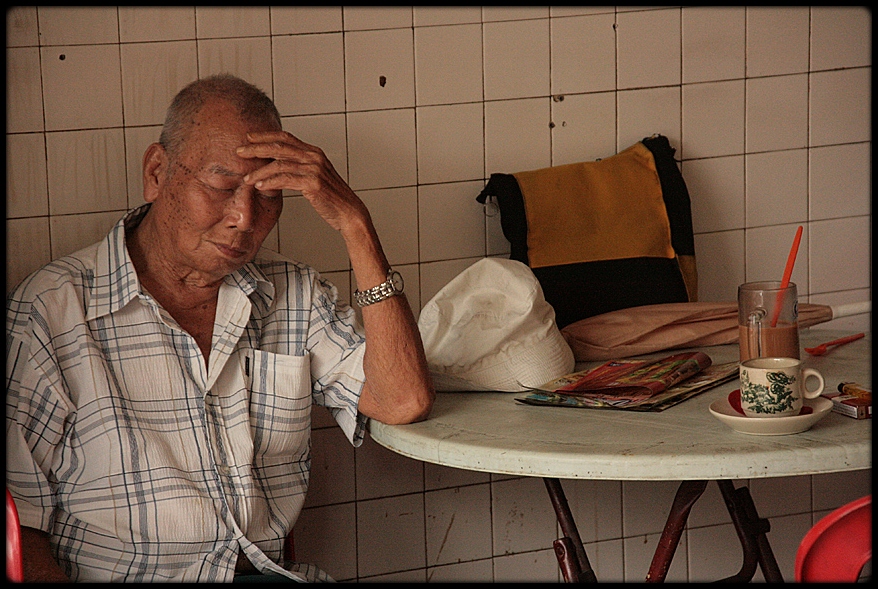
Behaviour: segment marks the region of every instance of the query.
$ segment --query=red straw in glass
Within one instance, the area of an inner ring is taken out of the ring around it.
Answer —
[[[790,252],[787,261],[781,284],[781,290],[785,289],[788,287],[795,262],[803,230],[803,226],[799,226],[796,232]],[[776,327],[781,308],[783,294],[781,291],[778,295],[774,313],[771,323],[771,327]]]

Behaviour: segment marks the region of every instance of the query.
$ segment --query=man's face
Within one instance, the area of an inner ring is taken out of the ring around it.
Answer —
[[[211,282],[219,280],[252,260],[281,214],[283,203],[281,191],[260,191],[242,182],[245,175],[267,164],[269,160],[246,159],[236,156],[236,148],[247,143],[247,131],[279,130],[273,125],[256,125],[242,121],[231,106],[222,101],[214,101],[205,105],[196,117],[177,158],[166,167],[153,191],[145,190],[146,201],[153,202],[153,211],[162,227],[162,235],[171,240],[171,247],[164,248],[164,254],[181,274],[198,276]]]

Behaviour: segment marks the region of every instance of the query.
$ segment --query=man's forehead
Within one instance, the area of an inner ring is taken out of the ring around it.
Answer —
[[[200,165],[196,164],[196,168],[209,175],[219,176],[233,178],[240,178],[256,169],[265,165],[271,162],[272,160],[256,158],[241,158],[235,153],[233,148],[226,153],[226,158],[208,157],[201,160]]]
[[[191,167],[203,171],[226,175],[236,175],[244,162],[236,153],[238,147],[247,143],[246,131],[237,129],[233,126],[217,126],[210,129],[202,128],[190,134],[184,142],[180,151],[181,159],[187,161]]]
[[[247,132],[274,130],[275,125],[268,122],[259,122],[251,118],[244,117],[229,103],[221,99],[209,101],[203,105],[188,127],[180,152],[181,159],[188,161],[190,167],[204,172],[226,176],[240,176],[248,172],[254,163],[261,167],[271,160],[248,159],[240,158],[236,152],[237,148],[248,143]]]

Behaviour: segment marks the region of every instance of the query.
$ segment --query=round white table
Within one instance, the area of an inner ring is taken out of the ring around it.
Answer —
[[[429,419],[415,424],[392,426],[372,421],[369,430],[374,441],[395,452],[422,461],[469,470],[544,478],[557,510],[560,520],[570,514],[557,479],[654,480],[694,481],[698,484],[681,484],[680,508],[671,515],[683,521],[708,480],[720,481],[725,496],[732,491],[730,480],[829,473],[871,468],[871,419],[857,420],[832,412],[806,431],[792,435],[760,436],[738,433],[716,419],[707,407],[741,385],[737,378],[658,413],[625,410],[532,406],[514,401],[525,393],[439,393]],[[854,381],[871,389],[871,333],[864,338],[831,350],[825,356],[813,357],[802,351],[804,364],[823,372],[827,389],[835,389],[840,381]],[[849,333],[812,328],[802,330],[800,338],[803,349]],[[702,348],[715,364],[738,360],[737,344]],[[581,546],[571,517],[568,526],[575,537],[572,549],[579,553]],[[643,357],[656,359],[671,354],[667,351]],[[600,363],[578,364],[579,370]],[[670,557],[677,543],[671,536]]]

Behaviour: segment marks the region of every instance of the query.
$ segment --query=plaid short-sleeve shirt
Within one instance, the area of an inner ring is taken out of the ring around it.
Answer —
[[[226,279],[220,290],[210,358],[206,364],[196,343],[140,285],[125,246],[125,225],[139,223],[149,204],[126,215],[102,242],[51,263],[29,277],[7,297],[7,485],[16,499],[22,525],[48,531],[56,559],[75,581],[231,581],[239,549],[261,570],[301,580],[326,579],[317,568],[283,561],[283,542],[302,509],[310,467],[310,413],[312,404],[327,406],[353,445],[361,444],[366,421],[356,410],[363,381],[364,338],[351,308],[337,299],[337,291],[310,268],[267,252]]]

